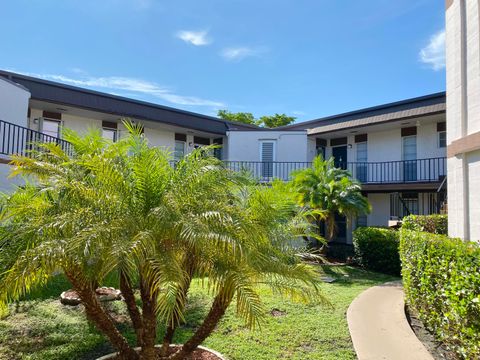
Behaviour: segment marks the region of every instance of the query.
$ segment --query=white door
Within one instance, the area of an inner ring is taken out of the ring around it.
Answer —
[[[404,162],[403,171],[404,177],[404,181],[417,181],[417,144],[416,139],[417,141],[416,135],[412,136],[406,136],[402,138],[403,147],[402,154]]]
[[[45,119],[42,120],[42,125],[41,132],[46,135],[49,136],[59,138],[60,136],[60,129],[61,121],[57,120]]]

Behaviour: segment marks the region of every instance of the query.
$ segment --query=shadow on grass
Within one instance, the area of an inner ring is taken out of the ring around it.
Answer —
[[[335,279],[334,284],[344,286],[373,286],[379,283],[396,280],[400,279],[394,276],[368,271],[357,267],[349,266],[341,266],[319,265],[324,274]]]
[[[27,356],[32,359],[69,359],[91,360],[114,351],[108,343],[85,318],[81,307],[70,308],[60,305],[58,299],[59,293],[71,287],[66,278],[61,275],[54,277],[44,288],[30,294],[28,298],[36,300],[20,301],[17,311],[12,311],[12,317],[0,322],[0,359],[3,355],[10,359],[23,359]],[[331,284],[331,296],[335,296],[345,303],[349,301],[347,293],[353,295],[362,288],[397,279],[391,276],[367,271],[349,266],[325,266],[319,266],[320,275],[334,278],[336,282],[324,285],[328,288]],[[210,307],[212,299],[197,281],[190,293],[186,315],[186,322],[177,329],[174,339],[174,343],[184,343],[201,324]],[[135,339],[125,307],[122,302],[115,302],[107,306],[116,320],[118,327],[132,345],[136,344]],[[244,342],[268,341],[266,335],[257,339],[254,334],[242,334],[242,325],[236,320],[226,319],[228,326],[221,331],[221,340],[217,339],[217,346],[229,348],[229,338],[236,333],[245,337]],[[288,323],[289,316],[275,318],[269,324],[273,339],[283,331],[294,329],[294,325]],[[305,305],[299,316],[312,313],[312,317],[317,317],[317,304]],[[165,331],[165,325],[159,322],[157,342],[160,343]],[[272,297],[268,306],[281,309],[282,303]],[[329,319],[337,313],[324,310],[324,315]],[[320,342],[307,336],[304,344]],[[328,344],[321,346],[330,348],[330,339],[327,339]],[[10,348],[7,353],[2,353],[2,348]],[[294,314],[296,307],[287,308]],[[345,291],[338,291],[340,287],[344,287]],[[312,320],[308,326],[315,326]],[[251,347],[242,343],[241,346]],[[111,285],[116,286],[112,280]]]

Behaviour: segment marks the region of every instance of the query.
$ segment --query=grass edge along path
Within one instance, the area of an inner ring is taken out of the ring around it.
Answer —
[[[343,359],[347,360],[356,358],[350,338],[346,317],[347,308],[356,296],[369,287],[394,279],[392,277],[347,266],[324,266],[323,270],[327,275],[336,279],[332,284],[322,284],[322,290],[334,306],[332,309],[322,305],[296,303],[272,294],[265,288],[260,289],[267,312],[266,320],[261,328],[250,332],[235,315],[234,305],[230,307],[225,317],[212,335],[202,344],[220,352],[232,360],[248,359],[267,360],[280,359]],[[65,307],[58,302],[58,295],[70,285],[60,277],[46,288],[33,293],[27,300],[10,305],[11,314],[0,321],[0,359],[11,360],[53,360],[68,359],[91,360],[113,351],[102,336],[86,321],[81,307]],[[177,343],[182,343],[193,331],[208,309],[211,300],[206,289],[202,287],[201,281],[195,281],[190,292],[190,299],[187,317],[187,325],[182,327],[173,340]],[[109,309],[123,331],[128,327],[123,325],[128,321],[123,304],[119,301],[108,305]],[[133,341],[133,333],[126,333],[127,337]],[[160,325],[159,336],[164,331]]]

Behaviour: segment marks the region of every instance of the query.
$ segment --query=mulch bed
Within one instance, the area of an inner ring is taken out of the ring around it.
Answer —
[[[185,359],[192,360],[220,360],[222,359],[213,354],[208,351],[202,349],[198,349],[193,352],[191,356],[190,356]],[[179,349],[178,345],[177,347],[171,347],[169,351],[169,355],[173,354],[173,353]],[[119,358],[117,357],[113,358],[111,358],[116,360]],[[156,351],[160,352],[160,348]]]
[[[445,345],[435,340],[435,339],[432,333],[428,331],[420,319],[416,315],[415,311],[413,311],[406,306],[405,309],[406,316],[410,326],[419,340],[422,342],[425,347],[430,353],[435,360],[454,360],[458,358],[453,352],[447,349]]]

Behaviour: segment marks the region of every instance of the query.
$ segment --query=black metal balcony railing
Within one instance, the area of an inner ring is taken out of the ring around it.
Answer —
[[[441,157],[439,158],[434,158],[411,160],[376,162],[352,162],[336,163],[337,166],[347,170],[357,179],[362,183],[367,184],[398,183],[423,182],[438,182],[442,180],[446,174],[446,158]],[[246,171],[251,173],[253,177],[263,182],[271,181],[274,177],[285,181],[291,179],[291,173],[295,170],[306,168],[311,166],[312,162],[267,162],[245,161],[225,161],[226,167],[232,170],[239,171]]]
[[[365,184],[423,182],[437,182],[442,181],[446,174],[446,157],[412,160],[377,162],[345,162],[337,163],[336,166],[348,170],[354,178]],[[73,154],[73,147],[68,141],[8,122],[0,120],[0,154],[7,155],[19,154],[28,156],[31,150],[38,149],[36,143],[57,143],[69,154]],[[250,161],[224,161],[226,168],[236,171],[247,171],[255,178],[262,182],[268,182],[276,178],[286,181],[290,179],[293,171],[313,166],[311,162],[272,162]]]
[[[1,120],[0,121],[0,154],[7,155],[12,155],[14,154],[28,156],[31,151],[37,149],[36,143],[56,143],[60,145],[64,151],[71,155],[72,151],[72,146],[69,142],[53,136],[47,135],[37,131],[21,126]]]

